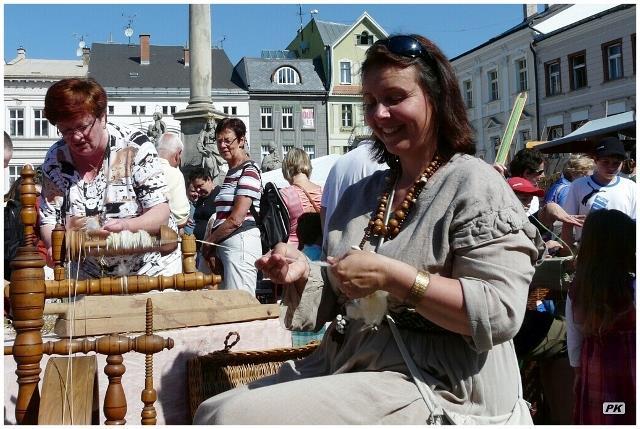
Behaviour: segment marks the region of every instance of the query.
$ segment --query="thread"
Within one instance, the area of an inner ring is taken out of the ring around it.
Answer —
[[[141,230],[134,232],[124,230],[117,233],[111,233],[106,239],[106,246],[107,250],[112,250],[117,251],[122,250],[145,249],[152,248],[158,244],[156,239],[150,235],[147,231]]]

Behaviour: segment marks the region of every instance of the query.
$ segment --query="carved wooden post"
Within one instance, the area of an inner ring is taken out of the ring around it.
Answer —
[[[145,388],[141,394],[141,399],[144,405],[141,415],[141,423],[144,425],[155,425],[157,421],[156,418],[157,414],[155,409],[154,404],[157,399],[157,393],[153,385],[153,353],[147,353],[145,356]],[[151,297],[146,300],[146,318],[145,335],[149,337],[153,335],[153,310]]]
[[[35,227],[37,215],[36,208],[36,190],[33,179],[35,173],[31,165],[26,165],[21,172],[22,180],[20,197],[22,206],[21,215],[25,234],[23,246],[18,249],[15,259],[10,263],[12,268],[9,294],[16,336],[12,352],[17,365],[16,374],[19,387],[15,411],[17,424],[36,424],[40,400],[38,388],[41,370],[40,365],[43,353],[41,330],[43,323],[43,314],[45,297],[44,262],[36,249]]]
[[[122,354],[116,354],[112,355],[108,355],[106,359],[107,363],[104,370],[109,380],[109,384],[105,396],[103,410],[105,417],[105,425],[122,425],[126,424],[125,418],[127,410],[126,398],[124,392],[121,382],[122,376],[127,368],[122,364],[123,360]]]
[[[183,273],[185,274],[192,273],[196,272],[196,262],[195,258],[196,252],[196,245],[195,236],[190,234],[184,234],[182,238],[181,247],[182,254],[183,258]]]

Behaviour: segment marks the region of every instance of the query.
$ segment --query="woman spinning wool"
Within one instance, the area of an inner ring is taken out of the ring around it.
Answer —
[[[160,225],[167,225],[178,231],[164,194],[165,180],[155,147],[145,134],[134,129],[109,123],[106,116],[107,98],[105,90],[93,79],[70,78],[58,81],[48,89],[45,99],[45,117],[56,127],[61,138],[48,151],[42,167],[44,180],[40,202],[41,234],[50,252],[51,244],[51,232],[57,222],[64,223],[67,230],[74,229],[97,230],[97,234],[105,236],[115,232],[144,230],[152,234],[158,233]],[[134,255],[101,257],[87,256],[80,264],[79,277],[96,277],[127,274],[170,275],[181,271],[181,253],[177,250],[163,257],[157,252]]]
[[[391,170],[379,171],[347,188],[329,222],[329,235],[325,250],[330,267],[322,268],[308,262],[302,253],[282,243],[257,261],[257,266],[275,282],[286,284],[283,301],[286,306],[285,324],[292,329],[317,330],[333,319],[318,349],[306,359],[286,362],[275,375],[213,397],[202,404],[196,413],[195,423],[236,424],[419,424],[452,421],[465,424],[494,423],[532,424],[531,417],[522,396],[519,371],[512,341],[523,319],[529,284],[543,244],[519,203],[502,178],[489,165],[471,155],[474,150],[470,129],[453,69],[437,46],[419,35],[400,35],[377,41],[367,52],[361,69],[366,123],[373,129],[377,159],[389,163]],[[283,410],[282,404],[293,405],[292,412],[273,413],[274,408]]]

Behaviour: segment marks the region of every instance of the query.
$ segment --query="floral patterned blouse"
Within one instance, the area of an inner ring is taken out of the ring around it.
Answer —
[[[59,140],[48,150],[43,165],[43,184],[39,209],[41,225],[55,225],[57,221],[65,224],[68,216],[86,217],[88,224],[103,224],[107,219],[140,217],[144,210],[167,201],[164,192],[166,182],[155,147],[145,134],[131,127],[107,123],[108,142],[102,167],[93,181],[84,181],[75,166],[68,147],[64,140]],[[136,274],[157,275],[169,275],[175,272],[167,272],[166,267],[175,266],[175,261],[180,259],[180,252],[177,250],[165,256],[157,252],[134,255],[99,257],[87,256],[80,264],[81,277],[96,277]],[[167,225],[177,231],[175,220],[171,215]]]

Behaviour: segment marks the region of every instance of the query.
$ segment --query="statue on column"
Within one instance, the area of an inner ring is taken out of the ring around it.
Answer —
[[[154,112],[153,117],[154,123],[149,125],[147,133],[148,137],[154,142],[163,134],[166,132],[166,125],[164,121],[162,121],[162,113],[158,112]]]
[[[275,144],[272,141],[268,146],[269,153],[264,157],[261,166],[261,171],[266,172],[274,170],[281,168],[282,164],[281,160],[276,152]]]
[[[227,168],[226,162],[219,152],[216,141],[215,128],[216,125],[213,117],[209,117],[202,131],[200,133],[196,145],[197,150],[202,154],[202,167],[206,169],[214,180],[222,173],[226,174]]]

